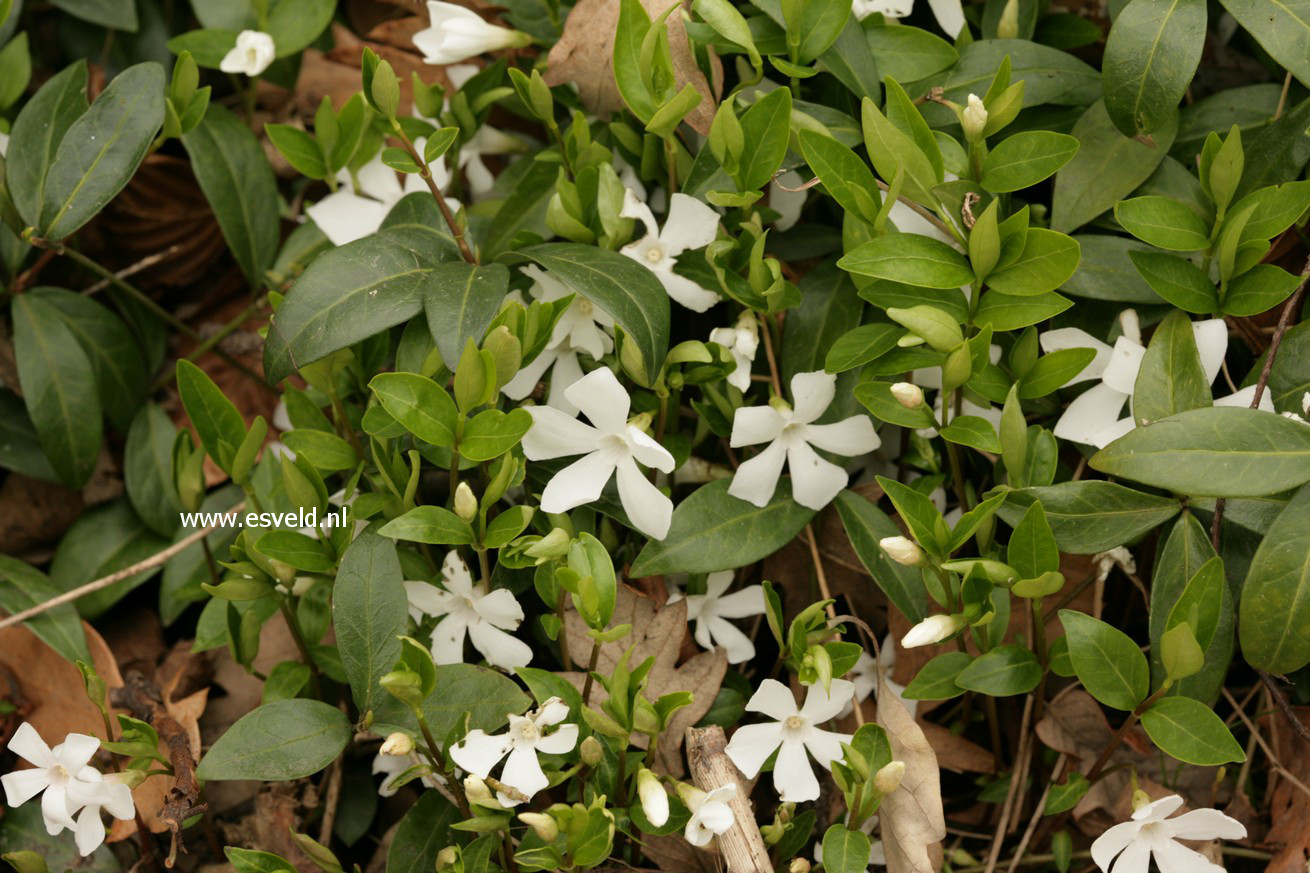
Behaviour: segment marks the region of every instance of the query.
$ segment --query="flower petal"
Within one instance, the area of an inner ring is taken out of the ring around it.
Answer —
[[[534,461],[587,453],[594,450],[601,434],[593,427],[552,407],[532,406],[524,407],[533,417],[533,425],[523,437],[522,443],[527,459]]]
[[[444,586],[447,590],[463,597],[471,597],[474,593],[474,589],[472,575],[466,562],[462,559],[457,551],[452,549],[445,554],[442,566],[442,577]]]
[[[795,374],[790,383],[793,403],[794,421],[806,424],[813,422],[821,416],[831,404],[835,396],[836,376],[824,371],[815,371]]]
[[[722,602],[721,598],[731,585],[735,575],[733,570],[726,570],[709,573],[706,579],[706,597],[713,599],[718,603]],[[719,612],[717,606],[715,611]]]
[[[499,629],[484,621],[469,624],[468,633],[474,648],[482,654],[492,666],[509,671],[526,666],[531,662],[533,651],[527,643],[504,631]]]
[[[538,751],[547,754],[565,754],[570,751],[576,746],[579,732],[578,725],[570,723],[561,726],[557,731],[538,740],[536,746]]]
[[[377,232],[388,211],[387,205],[367,197],[362,197],[344,189],[340,189],[306,208],[305,212],[334,245],[342,246]]]
[[[755,647],[749,636],[724,618],[715,616],[698,623],[698,642],[700,637],[699,628],[707,625],[715,643],[725,649],[729,664],[737,664],[749,661],[755,656]]]
[[[543,703],[534,716],[533,721],[539,728],[557,724],[564,720],[569,715],[569,706],[557,697],[552,697]]]
[[[1194,840],[1224,839],[1231,840],[1242,839],[1247,836],[1247,830],[1242,823],[1215,809],[1202,809],[1190,811],[1168,821],[1177,839]]]
[[[496,589],[477,599],[475,603],[475,609],[484,620],[495,627],[509,631],[516,630],[524,618],[523,609],[512,593],[506,589]]]
[[[836,717],[846,702],[853,697],[854,687],[851,682],[841,679],[833,679],[829,690],[825,690],[822,685],[817,683],[808,687],[806,698],[800,713],[813,724],[818,724]]]
[[[1072,401],[1055,426],[1054,435],[1059,438],[1085,444],[1093,444],[1093,438],[1109,424],[1118,421],[1128,395],[1105,384],[1099,384],[1093,386]]]
[[[1213,382],[1220,370],[1227,350],[1229,338],[1227,325],[1223,319],[1210,319],[1193,323],[1192,328],[1203,368],[1208,382]]]
[[[1250,385],[1224,397],[1217,398],[1213,401],[1215,406],[1249,408],[1255,392],[1256,386]],[[1271,398],[1271,393],[1267,390],[1261,393],[1261,398],[1258,408],[1263,411],[1272,412],[1276,411]]]
[[[686,308],[698,313],[707,311],[721,300],[717,293],[704,288],[694,281],[671,271],[657,270],[655,272],[670,298]]]
[[[542,769],[538,760],[536,749],[529,745],[517,745],[511,751],[502,772],[501,781],[517,789],[530,798],[550,784]]]
[[[574,354],[566,345],[556,345],[543,351],[531,362],[519,370],[512,379],[501,388],[502,393],[513,400],[522,400],[529,396],[544,377],[547,370],[563,355]]]
[[[491,770],[510,750],[511,742],[508,735],[489,735],[479,729],[471,731],[460,743],[450,748],[450,758],[462,769],[485,780]]]
[[[714,800],[707,797],[698,811],[697,815],[702,825],[715,834],[723,834],[732,827],[735,820],[731,809],[727,803],[718,800]]]
[[[631,188],[626,188],[620,216],[640,221],[645,226],[645,236],[658,238],[659,232],[659,227],[649,206],[639,198]]]
[[[49,746],[44,742],[39,733],[30,723],[24,722],[17,729],[8,744],[8,749],[20,757],[41,768],[50,767],[58,762]]]
[[[768,758],[781,743],[783,729],[781,723],[773,723],[747,725],[737,728],[726,748],[726,752],[737,768],[748,778],[754,778]]]
[[[599,431],[606,434],[620,434],[624,432],[630,408],[630,397],[612,371],[606,367],[601,367],[588,374],[573,384],[565,393],[569,401],[579,408]]]
[[[1225,868],[1214,864],[1201,854],[1161,835],[1152,841],[1150,847],[1160,873],[1221,873]]]
[[[820,449],[844,456],[853,457],[874,451],[882,444],[869,417],[864,415],[856,415],[836,423],[819,425],[811,424],[805,426],[804,439],[812,445]]]
[[[786,449],[781,439],[776,439],[761,452],[738,466],[728,490],[729,494],[759,507],[765,507],[774,495],[787,455]]]
[[[100,740],[96,737],[78,733],[69,733],[61,745],[58,757],[69,773],[76,773],[86,766],[100,747]]]
[[[965,24],[961,0],[929,0],[929,5],[939,25],[949,38],[953,40],[958,37]]]
[[[75,829],[75,841],[80,855],[86,857],[93,853],[105,840],[106,830],[100,818],[98,806],[86,806],[78,817]]]
[[[576,353],[571,349],[567,351],[561,351],[555,361],[551,374],[547,402],[548,406],[571,416],[576,416],[580,410],[568,399],[568,390],[581,379],[584,375]]]
[[[903,201],[898,199],[892,206],[888,216],[896,229],[903,233],[910,233],[930,237],[947,244],[958,250],[960,246],[958,240],[924,217]],[[913,2],[887,3],[889,7],[901,6],[904,12],[894,17],[903,17],[909,14]]]
[[[1138,837],[1129,843],[1112,867],[1113,873],[1148,873],[1151,852],[1149,847],[1149,843]]]
[[[594,451],[559,471],[548,483],[543,492],[540,505],[542,511],[550,513],[566,512],[578,506],[597,500],[615,470],[614,464],[601,451]]]
[[[852,735],[833,732],[817,728],[812,728],[805,737],[804,744],[815,761],[826,770],[830,770],[832,762],[841,760],[844,754],[841,747],[841,743],[851,743]],[[847,697],[848,703],[854,698]]]
[[[634,426],[628,426],[627,437],[632,455],[636,460],[647,467],[651,467],[666,473],[672,472],[675,464],[675,460],[671,453],[655,440]]]
[[[774,409],[768,406],[757,407],[740,407],[735,411],[730,442],[731,447],[736,448],[758,444],[775,440],[781,433],[787,421]]]
[[[45,768],[28,768],[0,776],[0,785],[3,785],[7,806],[16,807],[28,801],[45,789],[49,782]]]
[[[669,211],[660,238],[668,255],[675,258],[684,251],[702,248],[713,242],[716,236],[720,218],[716,211],[703,202],[683,193],[674,193],[670,199]]]
[[[41,809],[48,833],[55,834],[60,832],[63,828],[75,829],[76,825],[69,811],[68,806],[66,789],[63,784],[52,784],[46,788],[41,797]]]
[[[768,202],[770,208],[779,213],[779,217],[772,225],[779,231],[785,231],[794,226],[799,219],[808,195],[807,190],[786,190],[782,186],[792,189],[800,188],[805,180],[795,170],[788,170],[773,180],[773,184],[768,190],[769,197]]]
[[[417,622],[421,622],[424,616],[438,616],[445,615],[449,610],[449,604],[452,596],[449,592],[443,591],[432,584],[422,580],[408,580],[404,581],[410,615]]]
[[[1117,339],[1102,377],[1104,384],[1126,395],[1132,395],[1145,351],[1145,347],[1122,336]]]
[[[820,794],[820,787],[809,760],[803,743],[795,739],[784,739],[774,764],[773,777],[773,786],[782,801],[799,803],[817,799]]]
[[[792,497],[798,504],[817,511],[828,505],[849,482],[850,476],[843,468],[820,457],[807,443],[798,441],[787,450],[788,466],[792,481]]]
[[[450,664],[463,663],[464,641],[468,626],[465,618],[447,615],[433,629],[431,637],[431,650],[435,664]]]
[[[1110,346],[1083,330],[1069,327],[1046,331],[1040,335],[1039,342],[1043,352],[1048,353],[1075,348],[1085,348],[1094,350],[1096,354],[1092,361],[1065,385],[1101,377],[1110,359],[1112,351]]]
[[[1135,839],[1140,828],[1138,823],[1130,821],[1115,825],[1102,833],[1093,843],[1091,847],[1091,852],[1093,860],[1104,873],[1108,873],[1112,861],[1118,855]]]
[[[653,539],[662,540],[668,535],[673,509],[672,501],[644,476],[630,457],[619,463],[616,468],[619,497],[624,510],[635,528]]]
[[[765,610],[765,603],[762,585],[753,585],[727,595],[719,596],[714,610],[717,615],[727,618],[741,618],[763,614]]]
[[[799,711],[793,693],[785,684],[773,679],[764,679],[745,706],[747,711],[762,713],[778,721],[782,721],[791,716],[797,715]]]

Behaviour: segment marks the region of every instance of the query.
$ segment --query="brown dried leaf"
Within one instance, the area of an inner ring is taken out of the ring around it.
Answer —
[[[648,657],[655,657],[655,663],[649,674],[646,695],[651,700],[675,691],[690,691],[694,702],[675,713],[668,727],[661,735],[659,748],[650,764],[651,768],[677,777],[685,773],[680,753],[686,729],[695,724],[708,712],[719,690],[727,669],[726,653],[722,649],[698,654],[678,666],[678,657],[687,628],[686,600],[657,609],[652,600],[636,593],[624,585],[620,585],[612,625],[631,624],[634,630],[627,638],[601,646],[596,671],[609,674],[629,647],[634,647],[627,664],[634,668]],[[586,666],[593,644],[585,623],[575,610],[565,615],[571,657],[578,666]],[[592,689],[591,704],[598,707],[607,697],[598,683]],[[581,690],[585,682],[585,673],[575,672],[562,675]],[[633,745],[644,748],[645,736],[634,735]]]
[[[585,107],[593,113],[602,114],[619,110],[623,105],[614,79],[612,54],[619,13],[619,0],[580,0],[570,11],[561,37],[550,51],[545,81],[552,86],[574,82]],[[713,87],[697,66],[680,17],[674,13],[667,20],[669,42],[677,88],[681,90],[689,82],[702,96],[702,101],[686,118],[687,123],[700,134],[707,135],[715,112],[717,99],[722,90],[722,67],[717,55],[709,51],[714,80]],[[647,12],[653,21],[678,0],[642,0]]]
[[[1310,796],[1286,778],[1279,779],[1272,795],[1270,806],[1272,824],[1266,842],[1281,847],[1270,861],[1265,873],[1305,873],[1310,863],[1310,828],[1305,824],[1310,818]],[[1274,712],[1262,718],[1261,729],[1266,738],[1276,733],[1276,750],[1282,765],[1304,785],[1310,782],[1310,745],[1294,733],[1280,712]],[[1294,710],[1304,725],[1310,726],[1310,708],[1299,707]]]
[[[940,785],[940,773],[936,754],[921,728],[888,686],[880,672],[877,699],[878,720],[886,731],[890,742],[893,759],[903,761],[906,769],[899,788],[883,799],[879,814],[881,833],[889,873],[934,873],[933,847],[945,838],[946,832]]]

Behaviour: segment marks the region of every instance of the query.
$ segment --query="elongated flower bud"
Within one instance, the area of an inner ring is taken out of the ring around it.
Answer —
[[[478,500],[466,482],[461,481],[457,487],[454,498],[454,509],[457,516],[466,521],[471,521],[478,513]]]
[[[987,110],[981,99],[973,94],[969,94],[966,108],[962,112],[962,126],[967,140],[971,142],[980,141],[983,137],[988,118]]]
[[[548,843],[552,842],[559,834],[559,827],[554,818],[547,814],[527,812],[518,814],[519,820],[526,824],[544,841]]]
[[[669,815],[668,795],[657,776],[651,770],[643,768],[638,774],[638,793],[642,810],[649,822],[657,827],[661,827],[667,822]]]
[[[882,794],[889,794],[899,787],[906,768],[904,762],[895,760],[883,766],[876,774],[874,780],[875,788]]]
[[[580,746],[580,755],[584,763],[588,766],[593,767],[600,763],[604,756],[604,750],[599,741],[593,736],[589,736],[583,740]]]
[[[923,552],[915,542],[903,536],[881,538],[879,545],[887,553],[890,558],[900,564],[907,566],[917,566],[923,559]]]
[[[958,615],[937,614],[928,617],[912,628],[901,641],[901,647],[910,648],[939,643],[951,636],[964,626],[964,618]]]

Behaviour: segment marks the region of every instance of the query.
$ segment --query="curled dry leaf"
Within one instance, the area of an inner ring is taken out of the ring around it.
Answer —
[[[879,812],[882,839],[889,873],[932,873],[936,868],[932,856],[933,850],[946,836],[945,822],[940,785],[940,772],[936,754],[920,727],[888,686],[880,672],[878,694],[878,721],[887,732],[893,758],[905,763],[905,771],[899,788],[884,799]]]
[[[1262,719],[1261,730],[1267,738],[1276,734],[1276,750],[1284,767],[1302,783],[1299,787],[1287,779],[1279,779],[1273,792],[1270,805],[1272,824],[1266,841],[1278,849],[1266,868],[1266,873],[1303,873],[1310,862],[1310,829],[1305,825],[1310,818],[1310,796],[1300,787],[1310,783],[1310,746],[1292,732],[1279,713],[1273,713]],[[1299,707],[1294,710],[1303,724],[1310,726],[1310,708]]]
[[[689,690],[694,702],[675,713],[668,727],[660,736],[660,745],[650,764],[653,769],[678,777],[684,772],[680,752],[686,729],[700,721],[709,710],[719,690],[727,669],[726,653],[722,649],[700,653],[679,665],[678,656],[687,627],[687,605],[685,599],[657,610],[652,600],[638,595],[626,586],[620,584],[612,625],[631,624],[633,629],[627,638],[601,646],[597,666],[598,673],[609,674],[627,649],[634,648],[627,664],[634,668],[652,655],[656,661],[649,675],[646,696],[653,700],[666,693]],[[579,666],[585,666],[593,645],[584,622],[574,610],[565,616],[571,656]],[[563,673],[563,677],[581,690],[585,682],[585,672]],[[596,707],[606,699],[604,688],[597,684],[592,689],[591,704]],[[644,748],[647,740],[641,735],[634,735],[633,746]]]
[[[585,107],[591,112],[603,114],[619,110],[623,104],[617,89],[612,67],[613,48],[619,13],[619,0],[580,0],[569,13],[561,38],[550,50],[545,81],[551,86],[574,82]],[[702,101],[686,118],[687,123],[700,134],[708,135],[718,97],[722,90],[722,65],[716,54],[708,48],[714,81],[712,85],[697,66],[680,17],[674,13],[667,20],[670,47],[677,89],[691,83],[702,96]],[[647,12],[653,20],[674,4],[671,0],[642,0]]]

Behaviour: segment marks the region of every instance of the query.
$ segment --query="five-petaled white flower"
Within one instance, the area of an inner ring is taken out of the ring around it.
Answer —
[[[426,615],[440,618],[431,635],[431,647],[435,664],[463,663],[465,635],[491,665],[510,671],[529,664],[532,656],[531,646],[512,635],[524,618],[523,610],[511,592],[505,589],[488,590],[487,580],[474,583],[468,565],[452,549],[443,560],[442,579],[445,590],[425,581],[405,581],[410,615],[419,623]]]
[[[755,657],[755,648],[750,638],[728,620],[764,614],[765,608],[762,585],[749,586],[731,594],[725,593],[732,583],[735,572],[728,570],[711,573],[707,577],[705,594],[686,595],[688,621],[695,621],[694,638],[702,648],[712,651],[717,644],[725,649],[729,663],[735,664],[747,662]],[[683,592],[677,591],[667,601],[673,603],[684,598]]]
[[[602,367],[584,376],[567,389],[564,396],[588,417],[590,425],[551,407],[527,407],[535,422],[522,441],[527,460],[538,461],[574,455],[584,456],[557,473],[544,488],[540,505],[543,512],[558,514],[597,500],[611,478],[616,478],[621,505],[635,528],[653,539],[663,539],[668,533],[672,512],[672,501],[646,479],[637,463],[668,473],[674,469],[674,457],[651,437],[627,422],[630,405],[629,395],[609,369]]]
[[[649,206],[637,198],[631,189],[626,189],[622,217],[640,220],[645,227],[646,235],[624,247],[622,253],[648,267],[660,281],[671,298],[688,309],[698,312],[706,311],[720,300],[718,294],[703,288],[693,281],[674,272],[675,259],[683,252],[704,247],[715,240],[720,217],[712,208],[691,196],[679,193],[672,194],[668,214],[663,229],[659,227]]]
[[[1054,431],[1056,437],[1101,448],[1131,431],[1136,426],[1133,413],[1121,418],[1124,401],[1131,401],[1146,348],[1142,342],[1140,323],[1135,309],[1125,309],[1119,316],[1122,334],[1112,347],[1078,328],[1061,328],[1041,334],[1040,343],[1046,353],[1069,348],[1087,348],[1095,351],[1095,357],[1071,382],[1099,379],[1099,383],[1074,399],[1056,424]],[[1192,330],[1207,383],[1213,382],[1220,370],[1228,344],[1227,326],[1222,318],[1192,322]],[[1214,400],[1216,406],[1249,406],[1254,393],[1254,385],[1230,395]],[[1259,409],[1274,411],[1267,393],[1262,398]]]
[[[66,829],[74,830],[76,843],[81,856],[89,855],[103,843],[106,831],[99,815],[102,809],[120,820],[133,819],[135,812],[134,802],[128,785],[105,777],[89,763],[101,744],[95,736],[73,733],[67,735],[64,742],[51,749],[29,723],[24,722],[15,732],[7,747],[35,767],[19,770],[1,777],[7,804],[15,808],[41,793],[41,811],[48,834],[55,835]]]
[[[801,505],[816,510],[822,509],[847,485],[849,477],[843,468],[818,456],[814,447],[845,456],[857,456],[877,449],[881,442],[869,418],[862,413],[832,424],[813,424],[830,405],[835,396],[836,376],[822,371],[795,374],[790,384],[795,407],[789,408],[777,397],[767,406],[737,408],[735,413],[730,443],[735,448],[769,442],[764,450],[738,467],[729,489],[730,494],[762,508],[773,496],[785,460],[791,472],[793,498]]]
[[[736,367],[726,378],[728,382],[743,392],[749,389],[751,381],[751,369],[759,347],[759,325],[754,313],[745,310],[739,318],[735,326],[730,328],[716,328],[711,331],[709,341],[722,346],[730,351]]]
[[[726,749],[728,756],[747,778],[754,778],[773,751],[779,749],[773,771],[773,785],[784,802],[802,802],[817,799],[820,793],[819,783],[807,758],[806,750],[824,769],[831,770],[831,762],[842,758],[841,742],[850,742],[851,736],[821,729],[817,725],[837,717],[854,692],[854,686],[848,680],[834,679],[828,692],[819,684],[809,686],[803,707],[798,709],[791,690],[777,680],[765,679],[745,707],[749,711],[760,712],[774,719],[772,723],[748,725],[737,729]]]
[[[514,47],[521,47],[530,43],[530,37],[518,31],[490,24],[474,11],[453,3],[430,0],[427,4],[431,26],[414,34],[413,42],[423,55],[426,63],[436,65],[450,65],[486,53]]]
[[[1092,859],[1104,873],[1110,873],[1112,861],[1115,873],[1147,873],[1152,855],[1161,873],[1222,873],[1224,868],[1211,862],[1201,854],[1180,844],[1176,840],[1242,839],[1247,835],[1246,828],[1238,821],[1214,809],[1195,809],[1173,819],[1166,818],[1184,804],[1179,795],[1170,795],[1142,805],[1133,812],[1131,820],[1112,826],[1093,842],[1091,849]]]
[[[538,754],[565,754],[575,747],[578,737],[578,725],[571,723],[562,724],[555,732],[548,734],[544,730],[563,721],[569,714],[569,707],[558,698],[552,697],[545,701],[538,709],[523,716],[509,714],[509,728],[503,734],[489,735],[480,729],[471,731],[462,741],[451,748],[450,756],[458,766],[482,779],[486,779],[494,767],[508,755],[499,780],[529,798],[550,784],[538,761]],[[497,799],[506,808],[524,801],[498,790]]]
[[[948,37],[956,39],[966,24],[961,0],[929,0],[929,6],[938,24]],[[853,0],[852,11],[857,18],[862,19],[873,13],[880,13],[890,19],[899,19],[908,16],[913,11],[914,0]]]
[[[237,37],[234,47],[226,53],[220,63],[220,71],[233,74],[243,74],[250,77],[260,76],[275,60],[276,52],[274,40],[268,33],[252,30],[243,30]]]
[[[615,324],[613,317],[554,276],[534,265],[522,267],[523,273],[535,281],[528,293],[541,302],[552,302],[574,294],[574,299],[555,325],[549,344],[535,359],[517,373],[501,390],[512,400],[522,400],[531,394],[549,369],[551,373],[547,405],[575,417],[580,410],[566,398],[566,390],[584,376],[577,356],[583,352],[596,361],[613,350],[612,332]]]
[[[726,784],[707,793],[693,786],[683,783],[679,784],[679,794],[692,814],[684,829],[684,837],[692,846],[703,847],[709,844],[713,837],[724,833],[733,826],[735,819],[728,802],[737,795],[737,786],[735,782]]]

